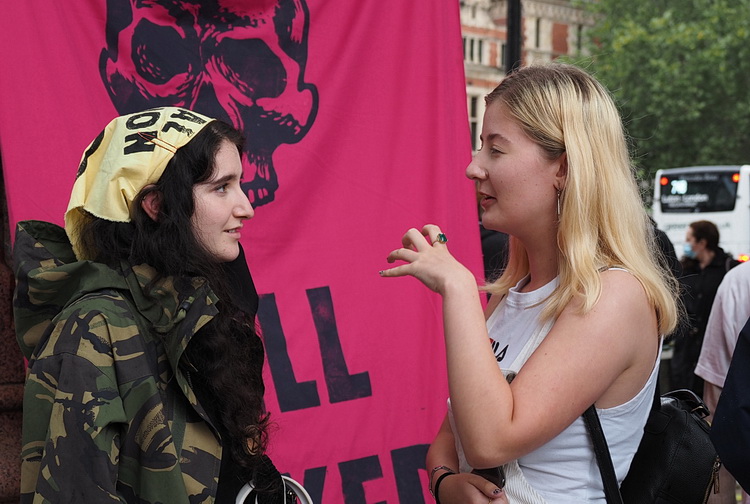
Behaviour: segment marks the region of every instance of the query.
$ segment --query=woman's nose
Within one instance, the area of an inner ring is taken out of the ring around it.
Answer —
[[[251,219],[254,215],[254,209],[252,205],[245,194],[241,190],[237,204],[235,208],[236,216],[243,219]]]
[[[478,153],[474,154],[471,161],[467,167],[465,172],[467,177],[472,180],[480,180],[486,177],[486,171],[479,166],[478,161]]]

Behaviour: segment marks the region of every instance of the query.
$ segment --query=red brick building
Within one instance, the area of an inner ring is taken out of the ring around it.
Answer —
[[[508,0],[459,0],[463,41],[467,96],[467,106],[472,137],[472,149],[476,149],[478,145],[481,120],[484,110],[484,96],[497,85],[505,74],[507,65],[505,51],[507,36]],[[521,0],[522,63],[528,64],[534,61],[550,61],[562,55],[572,55],[581,52],[584,30],[593,24],[593,19],[581,9],[573,6],[571,0]]]

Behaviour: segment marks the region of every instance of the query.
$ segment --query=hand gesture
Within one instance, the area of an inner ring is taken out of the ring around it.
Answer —
[[[457,261],[449,252],[447,246],[447,238],[437,225],[428,224],[422,228],[421,232],[413,228],[408,230],[402,238],[402,247],[391,252],[387,258],[388,263],[402,261],[406,263],[380,272],[380,276],[387,277],[414,276],[432,290],[443,295],[450,286],[465,283],[471,285],[472,289],[476,289],[476,282],[472,273]]]

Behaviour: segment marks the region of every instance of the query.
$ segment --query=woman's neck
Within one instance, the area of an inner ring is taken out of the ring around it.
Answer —
[[[546,285],[559,274],[558,263],[557,234],[557,223],[544,224],[539,222],[535,228],[522,236],[516,236],[526,250],[529,261],[529,282],[521,288],[521,292],[530,292]]]
[[[537,289],[545,285],[555,278],[559,274],[558,257],[558,250],[554,234],[552,239],[544,240],[537,240],[523,244],[527,252],[529,263],[529,271],[530,275],[529,282],[521,288],[521,292],[529,292]]]

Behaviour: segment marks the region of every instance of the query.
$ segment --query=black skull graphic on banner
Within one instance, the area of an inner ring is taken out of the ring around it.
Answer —
[[[259,206],[274,200],[278,182],[272,155],[279,145],[296,143],[307,133],[317,115],[318,97],[316,86],[305,81],[309,11],[305,0],[107,0],[106,46],[100,56],[100,74],[111,98],[120,115],[158,106],[181,106],[227,121],[242,131],[246,137],[243,188],[253,204]]]

